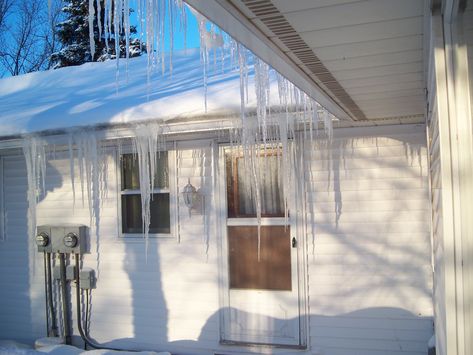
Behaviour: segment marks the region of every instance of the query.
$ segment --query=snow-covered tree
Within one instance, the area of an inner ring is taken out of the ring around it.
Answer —
[[[95,53],[92,59],[90,48],[89,29],[89,0],[68,0],[62,10],[65,16],[65,20],[58,24],[58,36],[63,46],[61,50],[52,54],[51,60],[55,63],[53,68],[58,68],[77,65],[92,61],[102,61],[115,58],[115,46],[113,26],[112,24],[110,38],[105,38],[104,21],[104,17],[105,9],[104,0],[100,0],[100,9],[97,8],[97,2],[94,0],[95,14],[100,14],[100,29],[96,16],[94,20],[94,29]],[[129,52],[131,57],[140,56],[145,49],[144,45],[140,46],[140,40],[135,38],[130,38],[130,45]],[[120,57],[124,57],[126,45],[125,35],[124,31],[120,31]],[[130,34],[136,34],[136,28],[131,27]]]

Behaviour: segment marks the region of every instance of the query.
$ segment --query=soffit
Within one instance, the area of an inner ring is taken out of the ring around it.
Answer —
[[[407,119],[412,122],[423,122],[426,104],[424,78],[425,62],[424,14],[428,5],[424,0],[298,0],[294,1],[282,0],[219,0],[220,3],[227,2],[236,8],[272,42],[346,110],[354,120],[360,121],[385,120],[402,120]]]

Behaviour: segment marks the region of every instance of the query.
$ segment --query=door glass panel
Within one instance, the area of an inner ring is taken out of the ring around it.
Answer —
[[[254,180],[249,177],[254,173],[242,157],[238,156],[234,153],[228,153],[226,156],[228,218],[243,217],[256,217],[256,210],[254,198],[255,192]],[[261,212],[263,217],[280,217],[284,216],[284,204],[283,189],[281,185],[280,172],[280,156],[276,152],[271,153],[267,153],[256,158],[256,174],[259,182],[258,186],[261,199]]]

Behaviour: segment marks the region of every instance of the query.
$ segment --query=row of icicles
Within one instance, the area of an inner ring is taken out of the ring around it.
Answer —
[[[280,170],[285,199],[285,216],[288,217],[288,189],[296,180],[293,175],[294,159],[291,148],[291,140],[295,139],[297,134],[302,134],[302,138],[313,140],[320,135],[319,126],[323,127],[324,136],[331,139],[333,116],[313,99],[299,89],[242,45],[234,40],[196,11],[190,9],[197,18],[200,37],[200,47],[205,97],[205,106],[207,110],[207,86],[212,53],[215,68],[220,60],[222,69],[226,51],[230,51],[232,67],[239,71],[240,83],[240,119],[228,130],[231,146],[237,146],[245,159],[245,175],[250,177],[249,197],[254,201],[258,223],[258,260],[260,256],[261,200],[260,191],[260,174],[257,165],[260,150],[277,148],[280,153]],[[172,75],[172,60],[174,25],[178,21],[185,36],[187,23],[185,5],[182,0],[137,0],[138,31],[141,41],[146,43],[148,63],[148,81],[154,68],[160,67],[164,74],[166,68],[164,48],[165,39],[169,40],[171,51],[167,67]],[[104,166],[103,151],[94,131],[83,131],[70,132],[68,145],[74,205],[76,198],[74,159],[78,162],[82,203],[87,200],[91,226],[98,221],[101,200],[106,192],[106,170]],[[140,185],[144,238],[148,241],[150,218],[150,208],[155,170],[154,163],[159,150],[165,148],[165,123],[150,122],[136,125],[132,139],[134,151],[139,162]],[[98,21],[100,38],[105,41],[107,48],[113,32],[116,53],[119,53],[119,33],[125,33],[126,43],[126,64],[129,57],[129,41],[130,28],[129,13],[130,5],[129,0],[105,0],[103,9],[100,1],[89,0],[90,45],[92,56],[95,52],[93,25],[95,18],[104,18],[104,23]],[[24,139],[23,150],[27,165],[29,214],[28,226],[30,235],[34,235],[36,226],[36,207],[41,191],[45,192],[46,156],[46,141],[34,136],[29,136]],[[254,87],[256,99],[256,115],[248,113],[249,77],[254,74]],[[270,102],[272,81],[277,83],[279,103]],[[117,72],[120,60],[117,55]]]

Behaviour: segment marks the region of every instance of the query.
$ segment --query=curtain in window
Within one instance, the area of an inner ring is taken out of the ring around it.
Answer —
[[[256,160],[257,178],[259,185],[255,188],[259,188],[261,201],[261,211],[263,216],[279,216],[284,215],[284,200],[279,171],[280,165],[280,156],[273,154],[274,155],[261,156]],[[255,200],[251,198],[252,190],[251,184],[253,180],[250,175],[254,171],[245,164],[243,159],[237,159],[236,167],[238,183],[239,215],[251,216],[256,215]],[[252,196],[257,196],[254,192]]]

